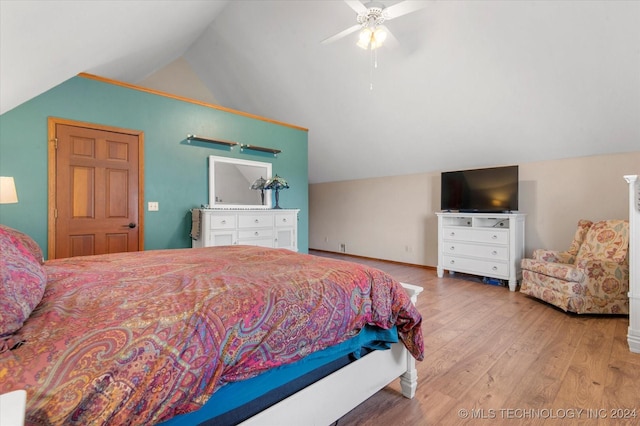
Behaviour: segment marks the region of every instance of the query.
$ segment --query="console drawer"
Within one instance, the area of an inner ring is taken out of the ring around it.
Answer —
[[[453,270],[459,272],[464,272],[472,274],[492,277],[497,278],[508,278],[509,274],[509,267],[508,262],[475,259],[445,255],[443,257],[443,268]]]
[[[499,244],[508,244],[509,231],[505,229],[483,228],[451,227],[443,227],[444,232],[443,237],[444,240],[453,241],[464,241]]]
[[[444,246],[443,250],[445,255],[462,256],[466,256],[480,258],[487,260],[500,260],[507,261],[509,258],[509,252],[507,246],[503,245],[489,245],[479,244],[463,243],[452,241],[451,242],[447,241]]]

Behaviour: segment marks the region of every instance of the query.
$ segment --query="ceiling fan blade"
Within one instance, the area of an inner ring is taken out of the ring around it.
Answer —
[[[416,1],[406,0],[388,7],[383,10],[383,14],[386,20],[390,20],[414,12],[427,6],[429,2],[421,1]]]
[[[344,0],[346,4],[353,9],[357,14],[366,14],[368,9],[365,7],[363,3],[357,0]]]
[[[337,40],[357,31],[363,27],[359,24],[357,24],[342,31],[322,41],[321,44],[326,44],[331,43]]]

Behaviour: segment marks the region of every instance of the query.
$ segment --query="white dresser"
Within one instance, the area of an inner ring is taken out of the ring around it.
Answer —
[[[508,280],[510,290],[515,291],[521,275],[520,263],[524,253],[524,235],[525,215],[518,213],[458,213],[438,212],[438,260],[437,273],[438,277],[443,277],[445,269],[451,272],[459,272],[499,279]]]
[[[284,248],[294,251],[298,251],[297,240],[298,209],[197,209],[193,211],[192,242],[192,247],[202,247],[228,245],[250,245],[266,247]]]

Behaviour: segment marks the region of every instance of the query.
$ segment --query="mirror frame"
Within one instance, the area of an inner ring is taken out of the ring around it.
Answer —
[[[266,181],[272,177],[272,165],[271,163],[240,159],[227,157],[223,157],[211,155],[209,159],[209,208],[216,209],[272,209],[272,198],[270,190],[265,190],[265,205],[255,204],[231,204],[216,202],[216,189],[215,168],[217,163],[232,164],[264,168],[264,176],[261,172],[261,175]]]

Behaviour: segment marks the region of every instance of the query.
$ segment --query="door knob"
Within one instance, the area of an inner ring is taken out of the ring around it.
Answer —
[[[132,229],[136,227],[136,224],[134,223],[130,223],[129,222],[128,227]]]

